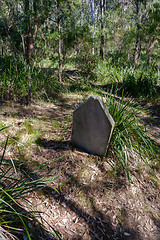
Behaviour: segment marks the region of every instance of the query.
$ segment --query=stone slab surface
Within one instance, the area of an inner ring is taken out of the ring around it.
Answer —
[[[72,139],[72,142],[73,146],[78,148],[88,153],[100,156],[102,156],[106,153],[107,147],[111,137],[115,122],[109,113],[105,105],[99,96],[91,96],[77,108],[74,110],[73,115]]]

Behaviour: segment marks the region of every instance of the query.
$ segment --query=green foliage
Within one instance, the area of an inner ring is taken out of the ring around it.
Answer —
[[[115,65],[110,62],[112,61],[99,61],[97,67],[95,71],[96,71],[97,78],[100,83],[110,84],[111,83],[118,83],[122,82],[122,80],[125,74],[126,74],[127,68],[120,67]]]
[[[94,55],[93,55],[92,51],[92,47],[91,43],[87,43],[87,42],[83,44],[79,50],[77,56],[77,63],[79,67],[85,76],[86,75],[92,74],[98,63],[98,60],[96,56]]]
[[[117,166],[126,173],[129,180],[130,178],[130,172],[132,164],[135,168],[137,164],[138,166],[138,162],[142,160],[142,161],[149,166],[150,161],[156,161],[156,148],[152,141],[150,140],[150,136],[144,125],[140,123],[140,112],[142,109],[134,104],[131,100],[127,100],[122,96],[121,98],[117,98],[116,93],[112,93],[112,89],[108,94],[106,101],[106,104],[109,111],[115,122],[115,126],[110,143],[109,150],[108,150],[112,157],[112,160],[115,160],[115,166]]]
[[[0,64],[1,82],[1,97],[5,99],[5,98],[10,99],[14,98],[16,95],[18,99],[21,96],[26,95],[28,91],[27,76],[24,64],[20,61],[15,62],[13,58],[14,57],[8,56],[10,57],[1,57],[0,60]],[[16,68],[16,64],[17,66],[17,71]]]
[[[135,97],[139,97],[154,98],[158,97],[158,90],[157,81],[158,77],[153,73],[151,71],[139,70],[135,70],[131,71],[128,71],[126,75],[124,76],[122,88],[123,89],[125,93],[129,94]]]
[[[119,93],[123,91],[126,94],[135,97],[154,98],[158,98],[160,93],[159,90],[159,86],[160,78],[157,64],[145,65],[144,64],[138,65],[135,69],[131,66],[125,67],[115,65],[109,61],[105,61],[103,62],[99,62],[96,69],[95,68],[95,73],[97,77],[97,82],[99,82],[99,84],[104,84],[104,87],[108,87],[113,84],[119,84],[118,88],[119,92]]]
[[[3,100],[8,99],[12,99],[17,100],[23,103],[25,103],[25,99],[28,94],[29,90],[28,83],[28,75],[31,80],[31,87],[32,95],[35,98],[48,100],[48,99],[53,97],[58,94],[58,93],[63,91],[63,85],[58,82],[57,74],[55,73],[55,69],[49,68],[50,69],[44,68],[38,68],[38,67],[33,65],[33,66],[28,65],[28,72],[26,72],[26,68],[24,62],[21,60],[17,60],[16,63],[12,57],[1,57],[0,60],[1,86],[1,97]],[[17,64],[17,71],[15,65],[15,64]]]

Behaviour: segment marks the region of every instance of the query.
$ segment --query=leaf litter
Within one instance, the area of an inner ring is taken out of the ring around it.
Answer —
[[[132,182],[129,184],[124,176],[116,175],[106,158],[102,160],[97,157],[76,150],[72,151],[70,140],[71,138],[72,115],[74,108],[78,105],[76,95],[63,99],[62,102],[49,103],[41,102],[34,102],[29,106],[22,106],[16,103],[7,102],[2,106],[3,110],[0,115],[0,122],[6,126],[12,124],[13,126],[0,136],[1,143],[5,142],[6,134],[16,141],[10,141],[6,153],[6,158],[18,159],[29,162],[31,168],[46,161],[49,161],[48,167],[42,172],[40,177],[45,177],[59,175],[58,179],[52,186],[57,188],[58,192],[51,188],[46,189],[26,196],[30,205],[33,209],[41,212],[41,220],[51,232],[53,227],[62,237],[62,239],[82,239],[86,240],[93,239],[110,239],[114,240],[119,239],[124,239],[160,240],[160,194],[159,173],[157,173],[157,179],[151,175],[147,175],[147,170],[145,165],[141,165],[138,172],[133,165]],[[21,201],[26,209],[29,207],[25,202]],[[156,128],[160,129],[160,127],[157,123]],[[1,147],[3,150],[3,143]],[[152,125],[150,127],[152,131]]]

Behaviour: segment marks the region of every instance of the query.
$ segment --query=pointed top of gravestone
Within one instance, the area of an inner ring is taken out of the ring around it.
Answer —
[[[109,113],[105,105],[99,96],[91,96],[85,101],[77,108],[74,110],[73,115],[73,121],[72,138],[72,142],[74,146],[79,148],[86,152],[100,156],[103,156],[105,153],[111,137],[115,122]]]

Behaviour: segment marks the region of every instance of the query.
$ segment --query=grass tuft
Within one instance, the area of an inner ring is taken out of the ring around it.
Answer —
[[[118,163],[114,165],[114,168],[118,166],[118,170],[122,169],[130,180],[130,174],[132,166],[137,166],[140,161],[144,162],[148,167],[152,161],[156,161],[157,157],[156,151],[158,151],[152,140],[150,139],[150,135],[145,126],[139,123],[141,119],[140,114],[141,108],[133,103],[130,99],[125,100],[124,96],[117,99],[116,94],[111,90],[108,94],[106,101],[107,103],[107,107],[109,111],[115,122],[115,125],[110,144],[109,152],[116,161]]]
[[[128,73],[124,76],[123,80],[123,84],[122,87],[126,93],[131,95],[134,97],[138,97],[153,98],[157,98],[159,95],[157,83],[158,83],[157,78],[158,80],[157,76],[154,75],[156,74],[152,74],[149,72],[143,72],[135,70],[133,71],[128,71]]]

